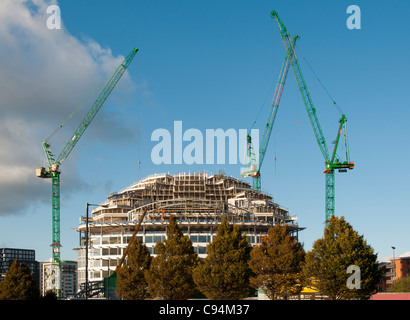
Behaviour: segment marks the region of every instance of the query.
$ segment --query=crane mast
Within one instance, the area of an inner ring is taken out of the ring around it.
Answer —
[[[48,163],[48,167],[38,167],[36,170],[36,175],[41,178],[51,178],[52,184],[52,260],[54,280],[55,289],[60,297],[61,291],[61,268],[60,247],[61,247],[60,236],[60,166],[68,156],[74,147],[96,115],[109,95],[128,67],[138,50],[137,48],[134,48],[115,70],[114,72],[84,118],[79,125],[72,136],[56,159],[53,154],[47,141],[43,141],[42,144]]]
[[[347,139],[346,116],[343,114],[339,122],[340,123],[335,145],[333,150],[332,157],[330,157],[325,138],[313,103],[309,91],[302,73],[300,65],[295,51],[295,47],[285,25],[279,17],[276,11],[272,11],[271,17],[276,20],[287,55],[289,58],[298,86],[300,92],[317,142],[325,161],[325,210],[325,220],[326,224],[329,219],[335,212],[335,168],[342,172],[355,168],[354,167],[354,163],[350,162],[350,158]],[[341,161],[336,155],[337,150],[342,129],[343,129],[346,149],[346,161]]]

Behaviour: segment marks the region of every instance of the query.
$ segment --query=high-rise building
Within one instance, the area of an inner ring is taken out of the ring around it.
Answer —
[[[19,263],[25,263],[30,269],[32,273],[34,281],[39,285],[39,264],[35,258],[35,250],[30,249],[10,248],[0,248],[0,281],[3,281],[5,276],[14,260],[18,260]]]

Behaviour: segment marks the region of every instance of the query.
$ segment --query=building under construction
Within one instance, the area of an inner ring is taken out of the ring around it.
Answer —
[[[108,196],[106,201],[92,211],[88,220],[89,232],[88,268],[89,272],[88,281],[100,281],[112,274],[117,266],[128,243],[143,213],[147,209],[145,216],[138,231],[137,235],[147,246],[151,254],[155,255],[155,243],[165,239],[168,219],[172,215],[176,216],[180,228],[185,235],[189,236],[200,259],[206,256],[206,247],[216,234],[223,215],[229,217],[230,222],[239,225],[248,238],[250,244],[255,247],[271,226],[278,224],[286,224],[293,235],[297,237],[300,230],[297,217],[289,215],[289,211],[275,203],[270,195],[254,190],[248,183],[220,174],[196,173],[182,173],[177,175],[163,174],[150,176],[117,193],[113,193]],[[85,242],[86,220],[83,216],[77,229],[80,233],[80,247],[78,251],[78,279],[80,284],[85,282]]]

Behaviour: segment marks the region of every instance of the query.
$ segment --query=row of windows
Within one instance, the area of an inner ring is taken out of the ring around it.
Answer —
[[[93,239],[93,245],[108,244],[121,244],[121,237],[103,237],[101,243],[100,238],[97,237]],[[136,238],[141,240],[147,243],[155,243],[164,241],[166,237],[165,235],[145,235],[145,237],[141,236],[137,236]],[[189,237],[192,242],[206,243],[210,242],[214,237],[210,235],[190,235]],[[249,243],[260,243],[260,236],[247,236]],[[127,236],[123,238],[123,244],[128,244],[131,238]]]
[[[33,251],[29,251],[10,249],[5,249],[1,251],[0,250],[1,256],[1,260],[5,261],[10,260],[19,259],[17,260],[27,261],[31,261],[35,260],[35,254]]]
[[[112,236],[110,237],[96,237],[92,239],[93,245],[116,244],[128,244],[131,238],[131,236],[126,236],[122,237],[118,236]],[[147,243],[155,243],[159,241],[163,241],[164,240],[166,236],[164,235],[150,235],[148,234],[155,233],[163,233],[163,231],[158,231],[160,232],[146,232],[145,239],[146,244]],[[210,235],[204,236],[191,235],[190,237],[193,242],[209,242],[210,240]],[[143,240],[144,238],[143,236],[137,236],[137,238]],[[201,240],[196,240],[199,239]]]
[[[120,248],[102,248],[101,253],[104,256],[109,256],[122,255],[123,253],[122,249]],[[196,253],[201,254],[205,254],[206,250],[206,247],[204,246],[194,246],[194,249]],[[155,254],[155,246],[148,246],[147,248],[150,253],[151,254]],[[103,263],[107,261],[105,260],[103,260]],[[114,266],[116,265],[115,263]]]
[[[104,259],[100,259],[96,260],[92,259],[89,262],[89,266],[90,268],[107,267],[115,267],[119,264],[119,259],[110,259],[106,260]],[[102,251],[102,255],[108,256],[117,255],[121,255],[122,253],[120,248],[111,248],[109,249],[103,249]],[[198,247],[194,247],[195,253],[200,254],[206,254],[206,247],[204,246],[196,246]],[[155,247],[153,246],[146,247],[150,253],[151,254],[155,254]],[[81,263],[80,262],[79,267],[80,268],[86,267],[85,266],[85,264]]]

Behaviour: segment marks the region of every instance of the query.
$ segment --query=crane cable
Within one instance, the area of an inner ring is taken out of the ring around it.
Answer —
[[[272,85],[268,91],[267,95],[258,112],[256,118],[252,124],[250,130],[253,129],[260,115],[262,110],[266,104],[268,99],[271,95],[275,86],[277,85],[277,81],[273,81]],[[275,65],[274,56],[275,49],[273,45],[272,48],[272,67],[274,70]],[[272,32],[272,44],[274,41],[274,37]],[[276,79],[279,77],[277,76],[274,78]],[[280,73],[280,69],[278,74],[279,75]]]
[[[328,96],[332,101],[334,105],[341,115],[345,114],[344,113],[332,97],[327,89],[314,71],[313,69],[299,48],[299,46],[296,46],[300,54],[308,66],[311,71],[314,75],[318,81],[319,83],[325,91]]]
[[[343,115],[344,114],[341,108],[335,101],[332,97],[327,89],[314,71],[313,69],[301,51],[299,47],[297,47],[297,49],[304,60],[308,66],[311,71],[314,75],[319,83],[322,87],[330,99],[332,100],[333,104],[341,115]],[[339,158],[341,157],[336,153],[336,157]]]
[[[51,133],[47,138],[45,141],[49,141],[66,123],[69,120],[74,117],[74,115],[86,104],[84,103],[88,103],[92,97],[95,97],[96,93],[98,93],[102,87],[106,85],[106,84],[116,71],[116,69],[113,71],[103,79],[99,85],[95,88],[93,92],[92,92],[84,99],[82,103],[78,105],[74,111],[53,131]]]
[[[272,91],[273,91],[273,89],[276,84],[274,82],[271,87],[268,92],[268,93],[257,114],[256,118],[252,124],[251,128],[249,129],[253,129],[260,115],[262,110],[266,104],[267,101],[270,96]]]

